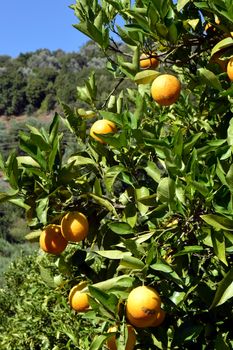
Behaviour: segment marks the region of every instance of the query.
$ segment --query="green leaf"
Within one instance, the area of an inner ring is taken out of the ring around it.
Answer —
[[[168,28],[168,37],[169,41],[173,44],[176,43],[176,42],[178,38],[178,33],[176,24],[173,22]]]
[[[105,344],[106,340],[112,336],[112,333],[108,333],[110,334],[104,334],[97,336],[95,336],[90,346],[90,349],[88,350],[102,350],[103,348],[104,342]]]
[[[228,264],[226,258],[226,257],[225,238],[224,233],[220,231],[216,232],[213,232],[211,236],[212,240],[212,242],[215,254],[216,254],[220,261],[221,261],[227,266]]]
[[[52,121],[50,125],[49,132],[49,141],[52,146],[53,144],[53,143],[56,138],[58,134],[59,126],[59,118],[60,118],[58,114],[56,112],[55,114]]]
[[[129,252],[123,252],[119,250],[98,250],[100,251],[95,251],[95,253],[103,257],[114,260],[119,260],[124,258],[124,256],[131,255],[131,253]]]
[[[230,47],[233,46],[233,39],[232,37],[228,37],[224,39],[217,43],[213,48],[211,52],[211,56],[212,56],[218,52],[222,50]]]
[[[15,198],[15,197],[19,191],[18,189],[13,189],[11,190],[7,191],[9,192],[0,192],[0,202],[8,201],[9,199],[14,198]]]
[[[9,156],[6,162],[7,174],[8,180],[10,184],[13,189],[17,189],[18,187],[18,179],[19,175],[18,168],[18,164],[16,154],[16,152],[12,152]]]
[[[217,76],[211,71],[205,68],[199,68],[198,71],[201,78],[204,82],[206,84],[209,86],[211,86],[215,89],[221,91],[222,89],[221,83],[220,82]]]
[[[149,208],[150,207],[140,202],[140,199],[146,197],[148,197],[150,193],[148,188],[143,186],[140,188],[135,189],[135,195],[137,202],[138,209],[140,213],[142,216],[146,214]]]
[[[35,230],[37,231],[33,231],[25,235],[25,239],[31,242],[38,242],[39,238],[41,234],[41,230]]]
[[[24,198],[16,198],[12,197],[8,199],[9,202],[22,208],[26,210],[29,210],[30,208],[31,207],[24,202]]]
[[[109,212],[111,212],[117,217],[118,215],[114,207],[111,202],[107,199],[103,197],[98,196],[93,193],[88,193],[86,194],[90,197],[97,203],[101,206],[105,207]]]
[[[186,5],[192,0],[178,0],[177,3],[176,7],[177,5],[177,11],[181,11],[185,6]]]
[[[216,291],[214,299],[210,307],[210,309],[211,309],[217,306],[221,305],[231,298],[233,297],[233,269],[232,267],[218,285],[217,291]]]
[[[96,116],[96,112],[91,110],[87,110],[87,111],[82,108],[79,108],[77,111],[80,117],[84,118],[88,118],[92,119],[93,118]]]
[[[157,194],[153,194],[153,195],[143,197],[138,199],[138,202],[143,204],[147,207],[153,206],[151,207],[157,206],[157,202],[156,200],[157,198]]]
[[[49,198],[47,197],[40,199],[37,202],[36,212],[39,219],[42,224],[46,225],[47,223],[47,212],[49,208]]]
[[[201,215],[200,217],[208,224],[213,227],[217,230],[223,229],[229,231],[233,231],[233,220],[229,219],[229,218],[214,214],[207,214],[205,215]]]
[[[31,143],[35,145],[42,151],[48,151],[50,150],[50,146],[47,139],[46,138],[42,132],[41,132],[36,128],[30,125],[27,125],[27,126],[30,130],[30,137]]]
[[[139,72],[135,75],[134,79],[135,83],[139,85],[140,84],[149,84],[153,82],[155,78],[159,76],[162,73],[152,70],[145,70],[140,72]]]
[[[233,119],[232,117],[229,123],[229,126],[227,130],[227,141],[230,147],[231,146],[233,145]]]
[[[173,270],[171,266],[167,264],[160,262],[156,262],[158,263],[152,264],[150,265],[150,269],[151,267],[152,269],[160,272],[166,276],[166,278],[167,278],[173,281],[178,285],[181,287],[184,285],[183,281],[175,271],[176,270]]]
[[[136,32],[132,34],[132,32],[129,32],[127,27],[121,28],[120,26],[116,25],[117,31],[123,41],[127,44],[131,46],[134,46],[139,40],[139,32]]]
[[[99,301],[104,308],[112,313],[114,313],[118,304],[118,298],[113,294],[109,292],[110,293],[107,293],[98,288],[93,286],[94,285],[89,285],[88,290],[89,288],[90,295],[94,298]]]
[[[96,287],[101,290],[106,291],[129,290],[128,289],[132,288],[135,278],[131,276],[127,275],[122,275],[120,276],[114,277],[101,282],[99,282],[93,285],[95,287]]]
[[[182,129],[179,129],[175,135],[174,140],[174,144],[173,148],[174,152],[177,156],[181,156],[182,155],[183,147],[183,136]]]
[[[174,201],[175,191],[175,182],[171,178],[167,177],[161,179],[158,185],[157,192],[158,199],[163,203],[169,203]]]
[[[126,169],[125,167],[116,165],[108,169],[105,175],[104,179],[107,190],[107,191],[111,192],[113,191],[113,187],[115,182],[117,178],[122,172],[126,171]]]
[[[51,151],[48,158],[48,167],[51,172],[53,168],[55,170],[57,164],[56,163],[56,159],[58,154],[60,157],[60,140],[62,139],[62,135],[60,134],[61,135],[57,135],[53,142],[52,146],[52,150]],[[58,164],[59,168],[61,165],[61,160],[59,156],[59,158],[60,164]]]
[[[167,273],[171,273],[173,270],[169,265],[161,263],[157,263],[150,265],[151,268],[157,271],[159,271]]]
[[[127,255],[126,255],[121,259],[120,263],[120,267],[121,266],[128,269],[137,269],[142,270],[145,266],[145,265],[140,259]]]
[[[161,171],[156,164],[157,163],[151,162],[153,161],[149,161],[148,160],[147,165],[144,169],[148,175],[149,176],[156,182],[159,183],[159,182],[161,178],[162,173]]]
[[[124,211],[125,221],[133,228],[134,228],[137,222],[138,214],[137,216],[137,211],[136,207],[134,203],[127,203],[125,208]]]
[[[17,156],[17,160],[19,168],[20,167],[29,166],[34,167],[38,167],[36,168],[40,167],[39,163],[34,160],[31,156]]]
[[[68,157],[67,164],[73,163],[73,166],[75,166],[91,164],[96,166],[96,162],[92,159],[91,158],[77,155],[78,156],[74,155],[76,156],[71,156],[69,159]]]
[[[185,246],[184,249],[183,249],[177,253],[174,254],[174,258],[176,256],[180,256],[188,254],[198,253],[203,252],[204,248],[201,246],[196,245],[192,246]]]
[[[197,26],[200,21],[199,19],[187,19],[186,23],[191,26],[193,30],[195,30]]]
[[[109,223],[108,226],[113,232],[121,235],[125,235],[132,234],[134,232],[132,228],[128,223],[120,222],[111,222],[113,223]]]
[[[231,192],[233,193],[233,165],[232,163],[226,175],[226,182]]]
[[[202,136],[204,134],[201,132],[199,133],[195,133],[184,145],[184,154],[188,154],[192,149],[193,151],[193,149],[195,145]]]
[[[41,152],[36,146],[32,144],[29,137],[25,133],[21,132],[19,133],[20,137],[20,149],[26,153],[26,155],[30,156],[39,164],[42,169],[46,170],[47,168],[47,162],[44,156]]]
[[[207,196],[209,193],[209,191],[206,185],[201,183],[202,182],[193,181],[189,181],[189,183],[193,188],[199,192],[204,196]]]

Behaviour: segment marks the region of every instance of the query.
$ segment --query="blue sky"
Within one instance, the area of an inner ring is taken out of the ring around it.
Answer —
[[[68,6],[76,2],[73,0],[41,0],[37,1],[27,0],[0,0],[0,55],[8,55],[15,57],[22,53],[33,51],[42,48],[46,48],[51,50],[62,49],[67,52],[74,51],[78,51],[83,44],[88,41],[88,38],[73,27],[72,24],[78,23],[73,11]]]

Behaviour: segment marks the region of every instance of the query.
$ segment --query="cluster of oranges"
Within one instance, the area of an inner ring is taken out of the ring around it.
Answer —
[[[79,242],[83,240],[87,237],[89,229],[89,224],[87,218],[83,213],[76,211],[72,212],[69,212],[65,215],[63,217],[61,221],[61,225],[55,224],[50,224],[41,232],[39,243],[42,250],[48,253],[54,254],[56,255],[62,253],[65,249],[69,241],[70,242]]]
[[[136,333],[134,328],[158,327],[163,322],[165,317],[165,313],[161,308],[161,299],[159,294],[154,288],[147,286],[139,286],[131,290],[125,304],[125,314],[127,322],[127,327],[128,333],[126,345],[126,350],[133,350],[136,343]],[[48,225],[42,232],[40,236],[40,246],[43,251],[53,254],[60,254],[66,247],[69,242],[79,242],[83,240],[87,237],[89,226],[86,216],[82,213],[77,211],[73,212],[69,212],[61,219],[61,225],[53,224]],[[77,285],[73,286],[69,293],[68,300],[71,308],[77,312],[85,312],[90,309],[90,296],[86,288],[87,284],[85,283],[80,283]],[[107,346],[109,350],[117,350],[116,339],[116,334],[118,330],[118,324],[107,329],[109,333],[113,333],[107,340]]]
[[[169,106],[177,101],[180,95],[181,88],[181,84],[177,77],[173,75],[169,74],[161,74],[154,79],[151,86],[151,96],[159,105],[164,106]],[[90,130],[90,136],[97,141],[105,145],[105,142],[99,135],[113,134],[117,132],[117,128],[115,123],[111,121],[105,119],[101,119],[93,123]],[[143,53],[140,57],[139,65],[141,69],[154,69],[158,67],[159,63],[158,57],[154,53],[148,54]]]
[[[165,317],[165,311],[161,307],[161,299],[159,294],[154,288],[147,286],[138,286],[130,292],[126,301],[125,310],[126,317],[127,323],[128,335],[126,345],[126,350],[133,350],[135,346],[136,342],[136,335],[134,327],[138,328],[157,327],[164,321]],[[71,308],[78,312],[84,312],[90,309],[89,298],[89,293],[82,291],[82,285],[76,285],[70,291],[68,300]],[[116,334],[118,327],[116,324],[108,329],[108,332],[114,332],[114,334],[107,339],[107,346],[109,350],[117,350],[116,341]]]
[[[180,95],[181,88],[181,84],[177,77],[173,75],[169,74],[161,74],[156,77],[152,83],[151,88],[151,96],[159,105],[164,106],[169,106],[177,101]],[[159,60],[155,53],[143,53],[140,57],[140,69],[156,69],[159,64]]]

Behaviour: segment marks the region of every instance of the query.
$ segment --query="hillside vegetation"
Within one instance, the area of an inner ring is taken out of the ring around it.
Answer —
[[[77,52],[66,53],[61,50],[51,51],[47,49],[40,49],[34,52],[22,53],[16,58],[8,56],[0,56],[0,115],[8,115],[6,116],[26,114],[30,115],[36,112],[45,113],[53,110],[59,105],[59,101],[75,106],[77,99],[77,86],[82,85],[89,74],[94,68],[98,79],[99,85],[101,93],[100,100],[104,100],[104,92],[109,90],[113,81],[110,77],[110,73],[104,69],[107,60],[96,44],[90,41]]]

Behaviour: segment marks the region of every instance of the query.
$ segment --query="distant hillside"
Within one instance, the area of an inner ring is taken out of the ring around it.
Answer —
[[[47,49],[40,49],[34,52],[22,53],[16,59],[9,56],[0,56],[0,116],[6,116],[26,114],[31,115],[38,111],[41,113],[46,113],[55,109],[59,102],[59,100],[73,106],[77,103],[76,87],[83,84],[84,81],[88,76],[91,70],[95,70],[98,81],[99,91],[103,94],[108,92],[111,87],[111,81],[114,79],[109,79],[110,74],[104,68],[106,63],[106,59],[94,43],[89,42],[77,52],[66,53],[61,50],[51,51]],[[104,98],[101,94],[100,99]]]

